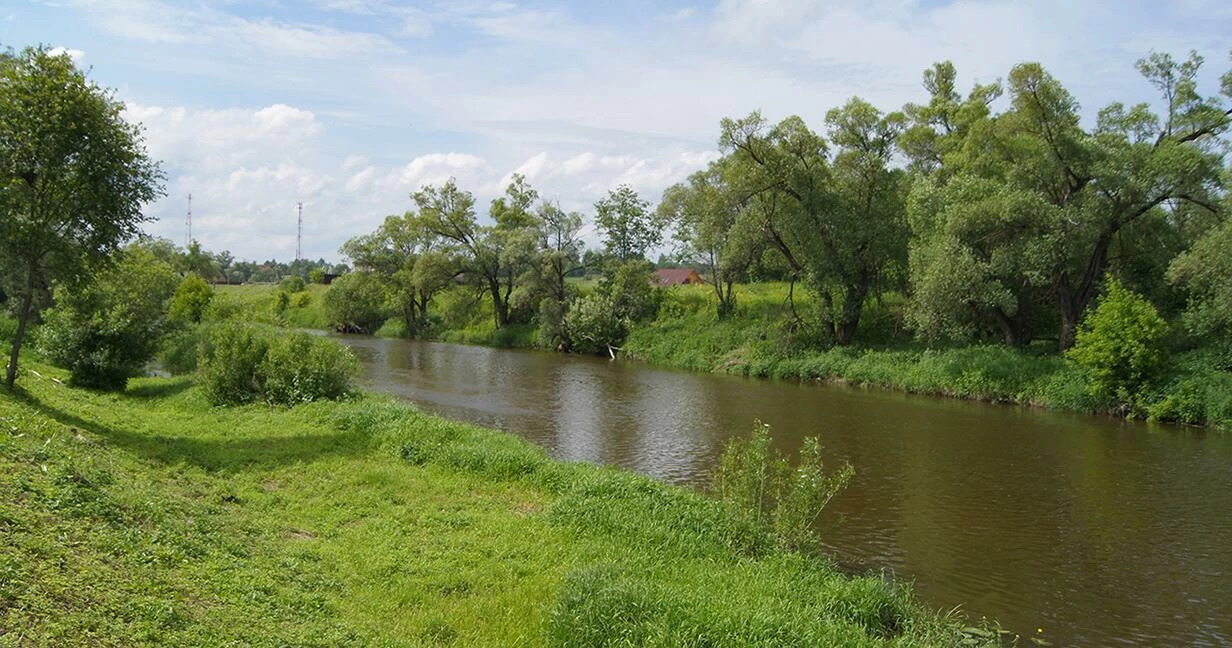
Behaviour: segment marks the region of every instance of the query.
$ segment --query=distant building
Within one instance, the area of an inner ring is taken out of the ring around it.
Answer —
[[[343,275],[335,273],[325,273],[322,275],[322,279],[321,283],[325,285],[330,285],[336,279]]]
[[[698,284],[706,283],[701,275],[694,270],[686,268],[674,268],[672,269],[659,269],[655,271],[652,277],[652,282],[657,286],[668,286]]]

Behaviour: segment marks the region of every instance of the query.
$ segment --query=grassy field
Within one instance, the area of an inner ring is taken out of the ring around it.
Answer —
[[[135,379],[123,394],[103,394],[65,387],[62,371],[28,361],[17,394],[0,390],[0,633],[0,645],[542,645],[944,645],[985,641],[991,636],[926,611],[905,588],[876,576],[841,576],[828,561],[769,548],[712,499],[628,473],[553,461],[519,438],[422,415],[409,406],[371,396],[274,410],[265,406],[211,407],[188,379]]]
[[[248,318],[263,322],[296,328],[317,329],[326,329],[328,325],[323,306],[323,298],[329,286],[317,284],[309,284],[304,291],[288,295],[287,306],[279,309],[278,296],[281,288],[275,284],[215,285],[214,307],[216,316],[242,313]]]

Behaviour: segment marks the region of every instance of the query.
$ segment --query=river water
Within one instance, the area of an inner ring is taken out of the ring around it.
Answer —
[[[726,437],[747,433],[758,419],[771,425],[774,440],[793,452],[805,436],[820,436],[829,463],[850,462],[857,474],[827,510],[821,533],[840,563],[861,570],[887,570],[914,583],[916,593],[931,607],[944,611],[959,605],[969,618],[991,617],[1015,633],[1043,638],[1055,645],[1232,645],[1232,436],[1175,426],[1151,426],[1092,416],[1063,414],[878,391],[671,371],[633,362],[390,339],[344,337],[363,363],[366,387],[408,398],[426,411],[516,433],[544,447],[555,458],[616,465],[679,484],[705,485]]]

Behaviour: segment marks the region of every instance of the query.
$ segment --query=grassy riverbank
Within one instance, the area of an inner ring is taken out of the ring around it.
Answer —
[[[869,304],[863,319],[859,345],[824,348],[806,333],[788,331],[787,284],[767,283],[738,286],[738,312],[720,321],[715,314],[712,290],[704,285],[668,288],[659,314],[653,321],[636,324],[622,349],[626,356],[661,366],[704,372],[717,372],[770,378],[833,382],[957,398],[1017,404],[1061,410],[1106,413],[1232,429],[1232,373],[1225,368],[1232,362],[1211,350],[1193,349],[1173,354],[1165,371],[1135,403],[1108,403],[1089,395],[1084,377],[1055,350],[1055,343],[1044,341],[1022,350],[999,345],[927,348],[914,340],[901,324],[902,303],[890,299]],[[530,324],[495,329],[489,302],[460,287],[441,294],[435,304],[438,324],[430,336],[440,341],[510,348],[532,348],[536,343],[536,329]],[[277,286],[221,287],[222,303],[259,314],[275,312]],[[307,307],[289,307],[280,318],[298,327],[313,328],[325,326],[325,317],[319,306],[325,287],[312,286]],[[817,306],[804,291],[796,292],[796,312],[811,322]],[[379,334],[397,338],[402,332],[397,320],[390,320]]]
[[[721,320],[716,317],[708,289],[701,287],[675,287],[655,320],[633,329],[623,348],[628,355],[653,364],[684,369],[761,377],[834,382],[957,398],[1028,405],[1068,411],[1104,412],[1150,419],[1209,425],[1218,429],[1232,428],[1232,373],[1227,370],[1228,359],[1211,349],[1194,349],[1173,354],[1164,370],[1134,403],[1110,403],[1091,396],[1083,374],[1056,351],[1054,343],[1044,341],[1021,350],[995,344],[928,348],[912,340],[901,328],[896,312],[900,305],[891,302],[872,305],[864,317],[862,345],[824,349],[800,332],[789,332],[785,288],[774,284],[745,287],[737,315]],[[797,299],[797,309],[803,313],[814,306]]]
[[[188,379],[136,379],[123,394],[103,394],[66,387],[62,371],[31,362],[17,394],[0,390],[0,626],[0,644],[355,645],[592,645],[638,643],[665,645],[951,645],[965,638],[953,621],[939,619],[912,598],[907,588],[873,576],[848,579],[823,560],[733,541],[741,533],[723,506],[700,495],[624,472],[552,461],[516,437],[426,416],[406,405],[371,396],[284,408],[210,406]]]

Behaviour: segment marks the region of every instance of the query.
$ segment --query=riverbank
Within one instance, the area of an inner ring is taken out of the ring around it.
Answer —
[[[1085,378],[1046,341],[1021,350],[999,345],[928,348],[914,341],[900,324],[901,304],[892,301],[870,303],[862,321],[861,345],[823,349],[805,334],[788,331],[787,284],[764,283],[739,286],[737,313],[722,320],[715,315],[712,290],[705,286],[679,286],[668,289],[656,319],[635,324],[621,350],[626,357],[669,368],[766,378],[829,382],[927,395],[1208,426],[1218,430],[1232,430],[1232,371],[1219,368],[1229,362],[1211,350],[1196,349],[1172,354],[1166,372],[1135,402],[1106,402],[1089,395]],[[508,348],[535,348],[536,332],[532,325],[515,325],[501,329],[493,327],[489,304],[481,299],[468,299],[460,287],[439,295],[437,324],[428,337],[437,341]],[[277,286],[224,287],[226,307],[265,316],[275,309]],[[295,297],[282,319],[304,328],[326,328],[324,313],[318,307],[325,287],[313,286],[316,291],[297,308]],[[390,320],[377,334],[397,338],[404,332],[396,320]],[[816,307],[807,295],[797,295],[796,310],[805,315]]]
[[[872,576],[850,578],[839,574],[829,561],[771,549],[754,552],[733,550],[731,517],[721,505],[696,493],[621,471],[549,460],[540,450],[516,437],[428,416],[404,404],[369,395],[278,410],[263,406],[212,408],[188,379],[136,379],[124,393],[104,394],[66,387],[60,370],[31,362],[18,393],[0,392],[0,516],[0,637],[33,644],[124,643],[300,645],[389,644],[526,645],[681,644],[690,641],[718,645],[946,645],[986,639],[924,609],[904,586]]]

